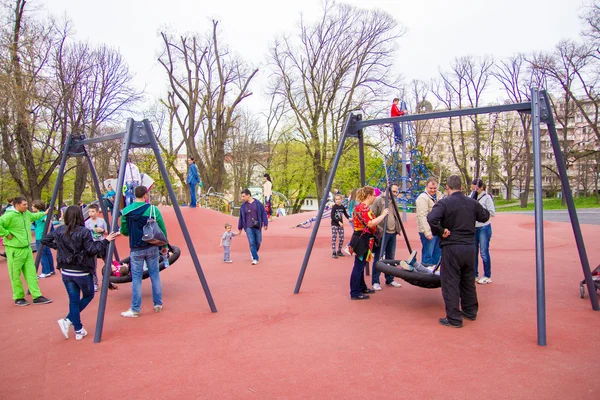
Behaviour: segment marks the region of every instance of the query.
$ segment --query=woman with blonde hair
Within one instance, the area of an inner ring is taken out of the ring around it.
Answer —
[[[375,218],[370,208],[376,197],[374,187],[366,186],[357,190],[356,199],[359,202],[354,209],[352,215],[353,219],[354,231],[350,244],[350,250],[355,256],[354,265],[350,279],[350,296],[352,300],[359,300],[368,299],[370,294],[376,291],[367,287],[364,278],[363,271],[367,263],[373,259],[372,251],[374,246],[375,236],[377,232],[377,225],[388,215],[388,209],[384,209],[379,217]]]

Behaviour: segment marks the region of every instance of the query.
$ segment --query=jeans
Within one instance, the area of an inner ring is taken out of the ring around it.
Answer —
[[[432,239],[428,240],[423,233],[419,233],[420,238],[422,245],[422,264],[431,264],[436,265],[439,261],[441,257],[441,249],[439,244],[440,238],[434,235]]]
[[[92,276],[89,274],[81,277],[62,275],[62,279],[66,289],[69,299],[69,314],[65,317],[71,321],[76,331],[79,331],[83,326],[81,322],[80,313],[84,310],[94,297],[94,292]]]
[[[137,181],[133,181],[131,182],[126,182],[125,203],[126,206],[128,206],[132,203],[135,202],[135,198],[134,189],[139,185]]]
[[[381,272],[376,268],[376,264],[379,259],[380,249],[384,248],[382,253],[382,259],[387,260],[395,260],[396,238],[396,233],[393,234],[386,234],[384,241],[380,247],[374,249],[374,256],[372,272],[372,284],[380,283],[380,276]],[[385,278],[386,284],[390,284],[394,280],[394,276],[385,273]]]
[[[251,255],[253,260],[259,260],[258,252],[260,248],[262,240],[262,233],[261,229],[253,228],[246,228],[245,231],[246,232],[250,248]]]
[[[41,259],[42,271],[43,274],[48,274],[55,271],[53,258],[52,253],[49,247],[44,246],[42,253]],[[41,240],[36,240],[36,248],[39,252],[41,244]]]
[[[483,262],[484,272],[484,276],[491,279],[491,260],[489,252],[489,243],[491,239],[492,235],[492,231],[491,224],[480,227],[476,228],[476,232],[475,236],[476,242],[476,247],[480,253]],[[478,278],[478,257],[476,257],[474,265],[475,277]]]
[[[230,260],[230,246],[223,246],[224,254],[224,261],[226,261]]]
[[[366,261],[360,260],[358,256],[355,256],[354,265],[351,273],[350,282],[350,297],[356,297],[361,295],[363,290],[367,289],[367,287],[364,278],[364,274],[363,272],[366,265]]]
[[[189,183],[190,195],[191,199],[190,202],[190,206],[191,208],[195,208],[197,205],[196,191],[197,183]]]
[[[401,127],[399,122],[394,122],[393,125],[394,137],[396,142],[402,142],[403,138]]]
[[[144,260],[147,266],[152,286],[152,296],[154,306],[163,305],[162,298],[162,289],[159,272],[159,249],[156,245],[151,247],[140,249],[132,249],[130,255],[130,264],[132,279],[132,299],[131,310],[135,312],[140,312],[142,301],[142,283]]]

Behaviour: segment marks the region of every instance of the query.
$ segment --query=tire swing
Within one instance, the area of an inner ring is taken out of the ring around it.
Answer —
[[[169,266],[173,265],[177,261],[181,254],[181,251],[179,247],[169,245],[168,249],[169,253]],[[132,277],[131,272],[125,276],[110,276],[110,282],[114,284],[120,284],[132,282]],[[126,257],[120,260],[121,263],[126,263],[130,265],[130,257]],[[142,279],[147,279],[149,276],[149,271],[146,269],[143,273]],[[159,272],[162,272],[165,268],[163,263],[159,262]]]
[[[381,260],[376,263],[376,268],[380,271],[400,278],[412,285],[429,289],[441,288],[441,279],[439,275],[422,273],[415,271],[409,271],[399,267],[400,261],[394,260]]]

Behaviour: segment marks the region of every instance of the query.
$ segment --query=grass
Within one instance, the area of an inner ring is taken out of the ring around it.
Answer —
[[[518,202],[507,202],[506,200],[494,201],[498,212],[525,211],[529,211],[534,210],[534,205],[532,201],[528,203],[527,208],[521,208]],[[596,199],[594,195],[591,197],[575,197],[574,200],[576,208],[600,208],[600,204],[596,203]],[[544,210],[552,210],[567,209],[566,205],[562,206],[562,199],[552,198],[543,200],[543,206]],[[512,206],[498,207],[498,205],[513,204]]]

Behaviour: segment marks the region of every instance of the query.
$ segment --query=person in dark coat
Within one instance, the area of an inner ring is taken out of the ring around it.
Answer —
[[[461,180],[459,176],[451,175],[447,181],[446,187],[448,196],[436,203],[426,218],[434,235],[441,236],[440,245],[442,249],[441,272],[442,294],[444,299],[446,311],[446,318],[440,318],[439,323],[445,326],[458,328],[462,327],[462,317],[475,321],[478,311],[478,303],[474,279],[475,279],[473,267],[476,255],[475,238],[475,222],[486,222],[490,216],[489,212],[477,201],[464,195],[461,191]]]

